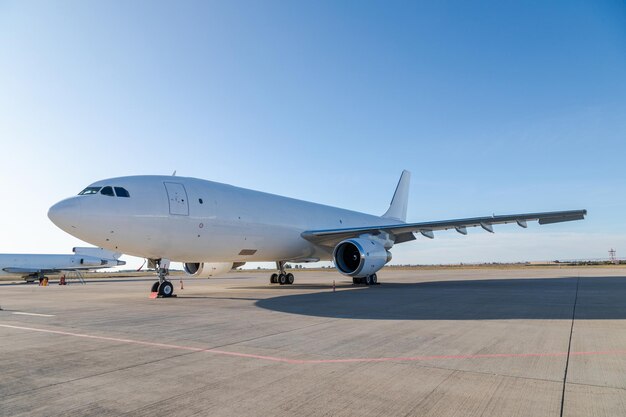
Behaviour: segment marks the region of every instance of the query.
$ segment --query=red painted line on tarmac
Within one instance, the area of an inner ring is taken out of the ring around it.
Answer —
[[[350,363],[402,362],[456,359],[478,359],[501,358],[548,357],[567,356],[567,352],[525,353],[475,354],[419,356],[397,357],[363,358],[321,359],[317,360],[301,359],[293,359],[262,355],[242,353],[208,348],[202,348],[187,346],[111,337],[55,330],[12,325],[0,324],[0,327],[4,328],[37,332],[105,341],[146,346],[160,348],[182,350],[194,352],[203,352],[227,356],[255,359],[292,364],[317,364]],[[594,351],[570,352],[570,355],[577,356],[612,355],[626,355],[626,350],[610,350],[608,351]]]

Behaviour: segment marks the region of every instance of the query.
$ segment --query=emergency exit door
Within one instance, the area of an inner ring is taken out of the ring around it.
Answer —
[[[182,215],[186,216],[189,214],[189,210],[187,194],[183,184],[171,182],[164,182],[169,203],[169,210],[170,214],[175,215]]]

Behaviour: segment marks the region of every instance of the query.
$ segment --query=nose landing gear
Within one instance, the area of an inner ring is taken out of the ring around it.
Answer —
[[[169,261],[160,259],[153,262],[157,271],[158,277],[158,281],[153,284],[151,290],[151,298],[158,298],[177,297],[174,294],[174,288],[171,282],[166,279],[166,276],[169,275]]]

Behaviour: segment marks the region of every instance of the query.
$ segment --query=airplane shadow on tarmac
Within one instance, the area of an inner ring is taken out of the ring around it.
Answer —
[[[576,299],[576,319],[626,319],[626,277],[573,277],[569,278],[531,278],[441,281],[406,284],[388,283],[372,287],[356,287],[350,290],[332,291],[331,287],[325,286],[328,291],[303,294],[286,295],[260,300],[254,304],[258,307],[274,311],[311,316],[354,319],[399,320],[451,320],[556,319],[571,320]],[[297,289],[296,285],[284,287]],[[336,288],[347,288],[343,285]]]

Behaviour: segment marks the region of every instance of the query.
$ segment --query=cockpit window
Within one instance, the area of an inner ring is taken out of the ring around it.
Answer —
[[[107,187],[103,187],[100,192],[103,195],[110,196],[114,196],[113,188],[110,186],[105,186]]]
[[[101,187],[87,187],[78,194],[79,195],[86,195],[97,194]]]
[[[110,196],[126,197],[126,198],[130,197],[129,191],[122,187],[118,187],[107,186],[103,187],[88,187],[81,191],[78,195],[91,195],[99,193],[103,195]]]
[[[118,197],[130,197],[130,195],[128,191],[125,188],[121,187],[113,187],[115,188],[115,192]]]

